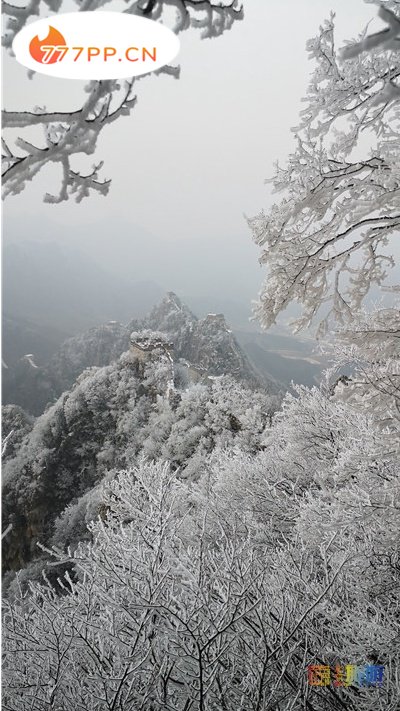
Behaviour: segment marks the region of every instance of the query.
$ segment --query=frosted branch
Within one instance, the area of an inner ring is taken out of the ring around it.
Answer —
[[[86,88],[89,95],[81,107],[70,112],[47,111],[43,108],[15,112],[7,110],[3,113],[3,129],[25,129],[29,132],[29,127],[41,125],[44,131],[44,145],[33,144],[28,138],[20,137],[15,142],[15,148],[11,148],[9,141],[3,143],[3,197],[18,193],[49,163],[57,164],[61,169],[61,185],[57,195],[46,193],[45,201],[55,203],[64,201],[73,196],[78,202],[94,191],[106,195],[110,186],[110,180],[98,176],[102,165],[101,160],[88,171],[78,171],[70,164],[76,154],[91,155],[95,153],[98,137],[103,128],[123,116],[129,116],[137,101],[132,89],[137,79],[124,82],[114,81],[90,82]],[[243,16],[242,5],[236,0],[227,3],[209,0],[136,0],[128,5],[125,12],[163,21],[166,10],[174,10],[174,32],[180,32],[191,27],[201,28],[201,37],[216,37],[230,29],[235,20],[240,20]],[[32,0],[26,6],[20,7],[7,3],[3,3],[3,13],[8,17],[3,42],[10,49],[14,37],[32,16],[38,15],[43,5],[53,12],[59,12],[63,0]],[[78,11],[91,11],[104,7],[109,0],[88,0],[77,7]],[[179,78],[179,67],[166,66],[155,72]]]

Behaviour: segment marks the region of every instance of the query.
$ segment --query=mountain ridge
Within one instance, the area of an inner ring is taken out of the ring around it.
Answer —
[[[103,367],[113,362],[129,348],[131,332],[144,330],[159,331],[167,335],[174,345],[174,358],[186,361],[205,375],[215,376],[230,375],[250,388],[266,388],[273,392],[277,390],[275,384],[256,372],[221,314],[210,314],[199,320],[174,292],[168,292],[144,319],[133,319],[126,326],[115,320],[92,328],[66,340],[45,366],[37,366],[36,362],[23,356],[14,367],[6,369],[4,377],[4,403],[19,405],[32,414],[37,416],[45,410],[47,404],[55,401],[65,390],[69,390],[83,371],[92,367]]]

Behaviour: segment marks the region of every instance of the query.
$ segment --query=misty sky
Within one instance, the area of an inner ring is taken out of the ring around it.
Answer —
[[[79,167],[91,166],[95,159],[104,159],[103,176],[113,180],[108,197],[92,196],[78,205],[72,201],[58,205],[43,204],[43,192],[58,188],[58,168],[50,166],[22,194],[7,199],[4,216],[4,240],[36,239],[71,244],[87,252],[108,269],[137,280],[152,280],[194,302],[200,294],[218,311],[227,300],[248,303],[257,296],[263,276],[245,219],[271,204],[270,188],[263,183],[272,172],[275,159],[283,160],[293,145],[290,127],[296,124],[311,67],[305,49],[306,40],[317,33],[319,24],[334,10],[337,14],[338,40],[354,37],[376,14],[376,8],[359,0],[244,0],[245,19],[219,38],[202,41],[198,32],[192,31],[181,34],[181,78],[147,77],[137,83],[138,104],[129,117],[120,119],[100,135],[96,156],[85,157]],[[38,76],[28,81],[25,69],[9,58],[5,66],[4,106],[8,109],[22,109],[36,105],[62,110],[75,109],[81,99],[83,83]]]

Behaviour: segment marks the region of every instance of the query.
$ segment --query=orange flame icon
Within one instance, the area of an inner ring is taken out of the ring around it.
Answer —
[[[66,42],[64,36],[52,26],[49,26],[49,31],[46,38],[40,41],[37,35],[31,40],[29,47],[29,51],[33,59],[38,62],[44,64],[51,64],[61,60],[65,56],[66,50]]]

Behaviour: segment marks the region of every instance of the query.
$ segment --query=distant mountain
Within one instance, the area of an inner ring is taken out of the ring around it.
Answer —
[[[13,404],[20,406],[27,412],[35,416],[40,414],[46,409],[47,405],[52,403],[57,396],[57,392],[48,376],[45,367],[39,366],[35,363],[34,354],[26,354],[21,358],[11,367],[5,367],[3,364],[2,381],[2,402],[4,405]]]
[[[254,387],[268,386],[273,389],[272,383],[261,375],[257,374],[241,348],[232,331],[228,326],[223,314],[208,314],[204,319],[198,319],[182,302],[175,293],[169,291],[160,304],[152,309],[150,315],[141,321],[132,321],[129,327],[133,330],[147,328],[167,333],[174,345],[174,351],[178,357],[186,359],[209,374],[217,376],[224,374],[229,374],[249,386]]]
[[[164,289],[152,282],[140,282],[123,279],[101,268],[86,254],[76,249],[53,242],[39,242],[27,241],[6,245],[3,252],[3,309],[9,318],[23,319],[39,327],[45,325],[47,329],[52,328],[65,333],[76,333],[86,328],[113,319],[126,322],[133,316],[143,316],[162,296]],[[27,352],[33,351],[32,346]]]
[[[257,451],[262,445],[264,429],[269,426],[272,410],[276,408],[276,400],[266,392],[250,390],[229,376],[205,377],[200,381],[182,375],[184,364],[162,349],[140,354],[133,348],[108,365],[86,369],[78,378],[70,390],[64,392],[52,406],[34,422],[15,406],[4,407],[6,431],[15,430],[15,438],[9,442],[14,447],[4,466],[3,519],[10,528],[4,547],[3,564],[5,570],[17,570],[35,561],[42,554],[35,544],[73,545],[87,533],[86,524],[98,514],[101,501],[100,481],[118,468],[131,465],[140,451],[150,458],[165,457],[182,477],[196,478],[204,464],[206,454],[217,448],[236,444],[249,453]],[[112,359],[113,354],[109,348],[112,332],[110,327],[103,334],[104,351],[88,349],[88,343],[95,344],[94,333],[87,341],[74,338],[74,346],[85,346],[81,352],[87,364],[88,353],[98,360],[106,350]],[[64,353],[69,355],[68,365],[75,361],[75,352],[70,341]],[[124,336],[117,325],[115,335]],[[36,571],[39,576],[42,565],[41,561]],[[35,571],[30,569],[30,577],[35,577]],[[164,338],[157,331],[157,340]]]
[[[154,282],[133,282],[105,270],[96,263],[96,258],[66,244],[24,241],[10,244],[4,248],[3,310],[3,363],[5,367],[3,377],[5,402],[15,402],[37,415],[66,388],[70,387],[83,369],[92,365],[104,365],[126,348],[129,335],[121,324],[129,323],[128,330],[147,328],[169,333],[177,354],[202,368],[215,374],[229,371],[244,382],[256,384],[263,383],[270,389],[290,387],[291,380],[310,385],[319,379],[322,368],[320,360],[312,353],[313,343],[271,333],[259,333],[248,321],[250,310],[241,303],[219,300],[218,307],[233,326],[229,327],[221,314],[207,314],[213,303],[211,296],[192,298],[188,294],[188,300],[205,318],[198,318],[172,293],[157,306],[165,291]],[[18,362],[27,354],[33,354],[35,364],[39,370],[31,370],[28,363]],[[119,327],[108,325],[115,319],[119,322]],[[73,339],[61,346],[70,335]],[[143,316],[153,307],[150,315]],[[45,365],[45,373],[39,369]]]
[[[38,365],[42,365],[46,364],[64,340],[72,334],[68,331],[64,331],[53,326],[39,325],[19,317],[11,317],[7,313],[3,313],[2,330],[2,338],[3,350],[2,354],[3,362],[7,367],[11,367],[22,357],[28,353],[35,353],[35,361]]]
[[[99,367],[108,365],[117,359],[125,351],[129,349],[129,329],[116,321],[110,321],[109,323],[94,327],[83,333],[66,340],[50,360],[46,369],[46,374],[58,395],[71,387],[79,375],[87,368],[95,366]]]
[[[12,403],[19,405],[33,415],[41,414],[48,403],[54,402],[64,391],[70,389],[82,372],[91,367],[105,366],[117,360],[122,353],[128,350],[131,332],[147,330],[163,332],[172,343],[174,358],[180,360],[197,369],[198,377],[229,375],[250,388],[265,388],[270,392],[276,392],[276,387],[271,380],[256,372],[228,326],[222,314],[210,314],[199,320],[173,292],[169,292],[159,304],[153,308],[149,315],[142,319],[131,320],[127,326],[115,321],[94,327],[83,333],[66,340],[45,366],[38,366],[34,355],[24,356],[13,366],[6,369],[4,377],[3,400],[5,404]]]
[[[94,327],[83,333],[65,340],[50,359],[46,365],[38,365],[34,354],[23,355],[17,362],[10,366],[3,363],[3,404],[12,403],[18,405],[28,412],[36,416],[41,414],[45,409],[47,405],[52,403],[66,390],[70,389],[80,374],[87,368],[95,366],[105,366],[117,359],[129,346],[129,331],[126,326],[113,321],[106,324]]]
[[[134,331],[144,329],[148,329],[156,331],[160,331],[168,335],[174,346],[174,350],[178,357],[184,357],[189,358],[189,353],[194,330],[198,322],[197,318],[185,304],[180,300],[176,294],[172,292],[168,292],[163,298],[160,303],[154,306],[150,313],[140,320],[133,320],[128,325],[128,331]]]

